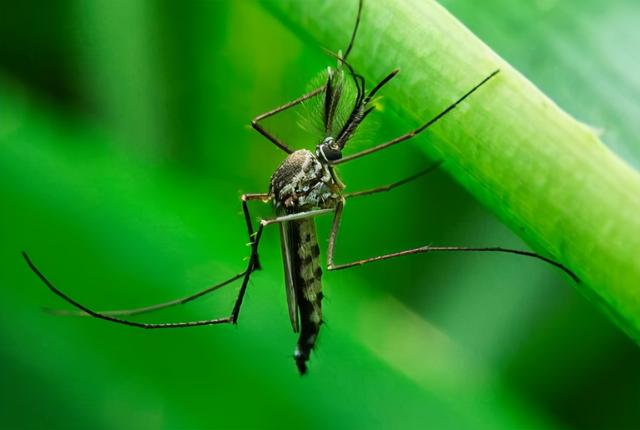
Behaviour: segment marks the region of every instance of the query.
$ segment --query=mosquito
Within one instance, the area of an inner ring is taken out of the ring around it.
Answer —
[[[561,269],[575,281],[579,282],[577,276],[563,265],[539,254],[527,251],[498,247],[424,246],[340,264],[334,262],[336,241],[345,204],[349,199],[388,191],[421,177],[436,169],[441,163],[436,162],[423,170],[402,180],[385,186],[352,193],[344,193],[345,186],[340,179],[336,170],[338,165],[372,154],[415,137],[443,118],[465,100],[499,74],[499,70],[493,71],[441,112],[414,130],[388,141],[346,156],[342,153],[359,126],[375,108],[373,102],[375,95],[399,73],[398,69],[393,70],[367,92],[364,76],[357,73],[348,61],[361,20],[363,0],[359,0],[355,23],[346,51],[331,55],[337,59],[337,65],[327,69],[322,85],[296,99],[255,117],[251,127],[288,155],[272,175],[267,193],[245,194],[241,195],[241,203],[249,239],[250,255],[245,270],[226,280],[189,296],[167,302],[134,309],[111,311],[94,311],[73,299],[52,284],[23,251],[23,256],[30,268],[51,291],[79,310],[73,311],[57,311],[58,314],[89,316],[119,324],[147,329],[163,329],[237,323],[251,274],[261,268],[258,251],[264,229],[272,225],[279,226],[289,318],[294,332],[300,335],[293,355],[299,372],[305,375],[310,355],[315,346],[322,322],[322,272],[315,218],[322,215],[333,214],[326,259],[326,270],[335,271],[407,255],[440,252],[494,252],[514,254],[538,259]],[[321,98],[321,124],[324,136],[312,152],[305,149],[295,151],[261,125],[261,121],[308,101],[313,98]],[[241,279],[242,283],[229,316],[199,321],[159,323],[144,323],[122,318],[151,312],[192,301]],[[260,220],[255,230],[249,207],[251,201],[273,204],[275,217]]]

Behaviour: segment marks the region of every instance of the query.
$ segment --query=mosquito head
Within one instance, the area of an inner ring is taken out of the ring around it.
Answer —
[[[321,162],[333,162],[342,159],[342,154],[341,150],[338,145],[335,141],[333,137],[326,137],[316,148],[316,155]]]

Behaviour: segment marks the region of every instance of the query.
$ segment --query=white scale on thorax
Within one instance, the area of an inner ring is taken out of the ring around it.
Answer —
[[[336,198],[339,196],[329,188],[329,184],[333,184],[333,179],[329,168],[318,161],[316,157],[309,151],[302,150],[291,155],[297,157],[304,157],[301,166],[293,177],[279,189],[279,200],[283,201],[285,206],[290,206],[312,208],[322,207],[324,203]],[[293,200],[287,201],[292,196]]]

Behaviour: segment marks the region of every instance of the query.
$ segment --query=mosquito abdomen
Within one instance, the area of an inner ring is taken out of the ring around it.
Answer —
[[[301,374],[306,373],[306,365],[311,351],[315,345],[322,321],[322,313],[321,302],[323,297],[322,288],[322,272],[319,259],[320,252],[316,234],[315,223],[311,220],[291,222],[291,228],[296,230],[295,235],[299,240],[299,246],[297,250],[297,292],[300,315],[300,334],[294,355],[297,366]]]
[[[322,320],[321,302],[322,298],[321,270],[319,258],[319,248],[313,219],[306,218],[287,222],[283,236],[287,243],[283,245],[283,251],[287,288],[287,293],[291,295],[289,283],[293,286],[294,295],[293,300],[289,297],[290,315],[294,331],[299,331],[300,335],[294,356],[300,374],[306,373],[306,364],[315,345]],[[340,200],[342,187],[328,164],[324,164],[309,150],[299,150],[290,154],[274,173],[271,179],[270,193],[273,197],[276,211],[279,216],[297,214],[318,209],[334,208]],[[292,303],[298,309],[291,309]]]

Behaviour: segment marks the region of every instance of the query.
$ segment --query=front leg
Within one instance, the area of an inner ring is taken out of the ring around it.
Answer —
[[[471,89],[456,101],[431,119],[416,129],[386,142],[350,155],[344,157],[331,163],[335,165],[347,162],[379,151],[389,147],[408,140],[418,135],[437,122],[455,108],[463,101],[477,90],[492,78],[498,74],[500,70],[496,70]]]

